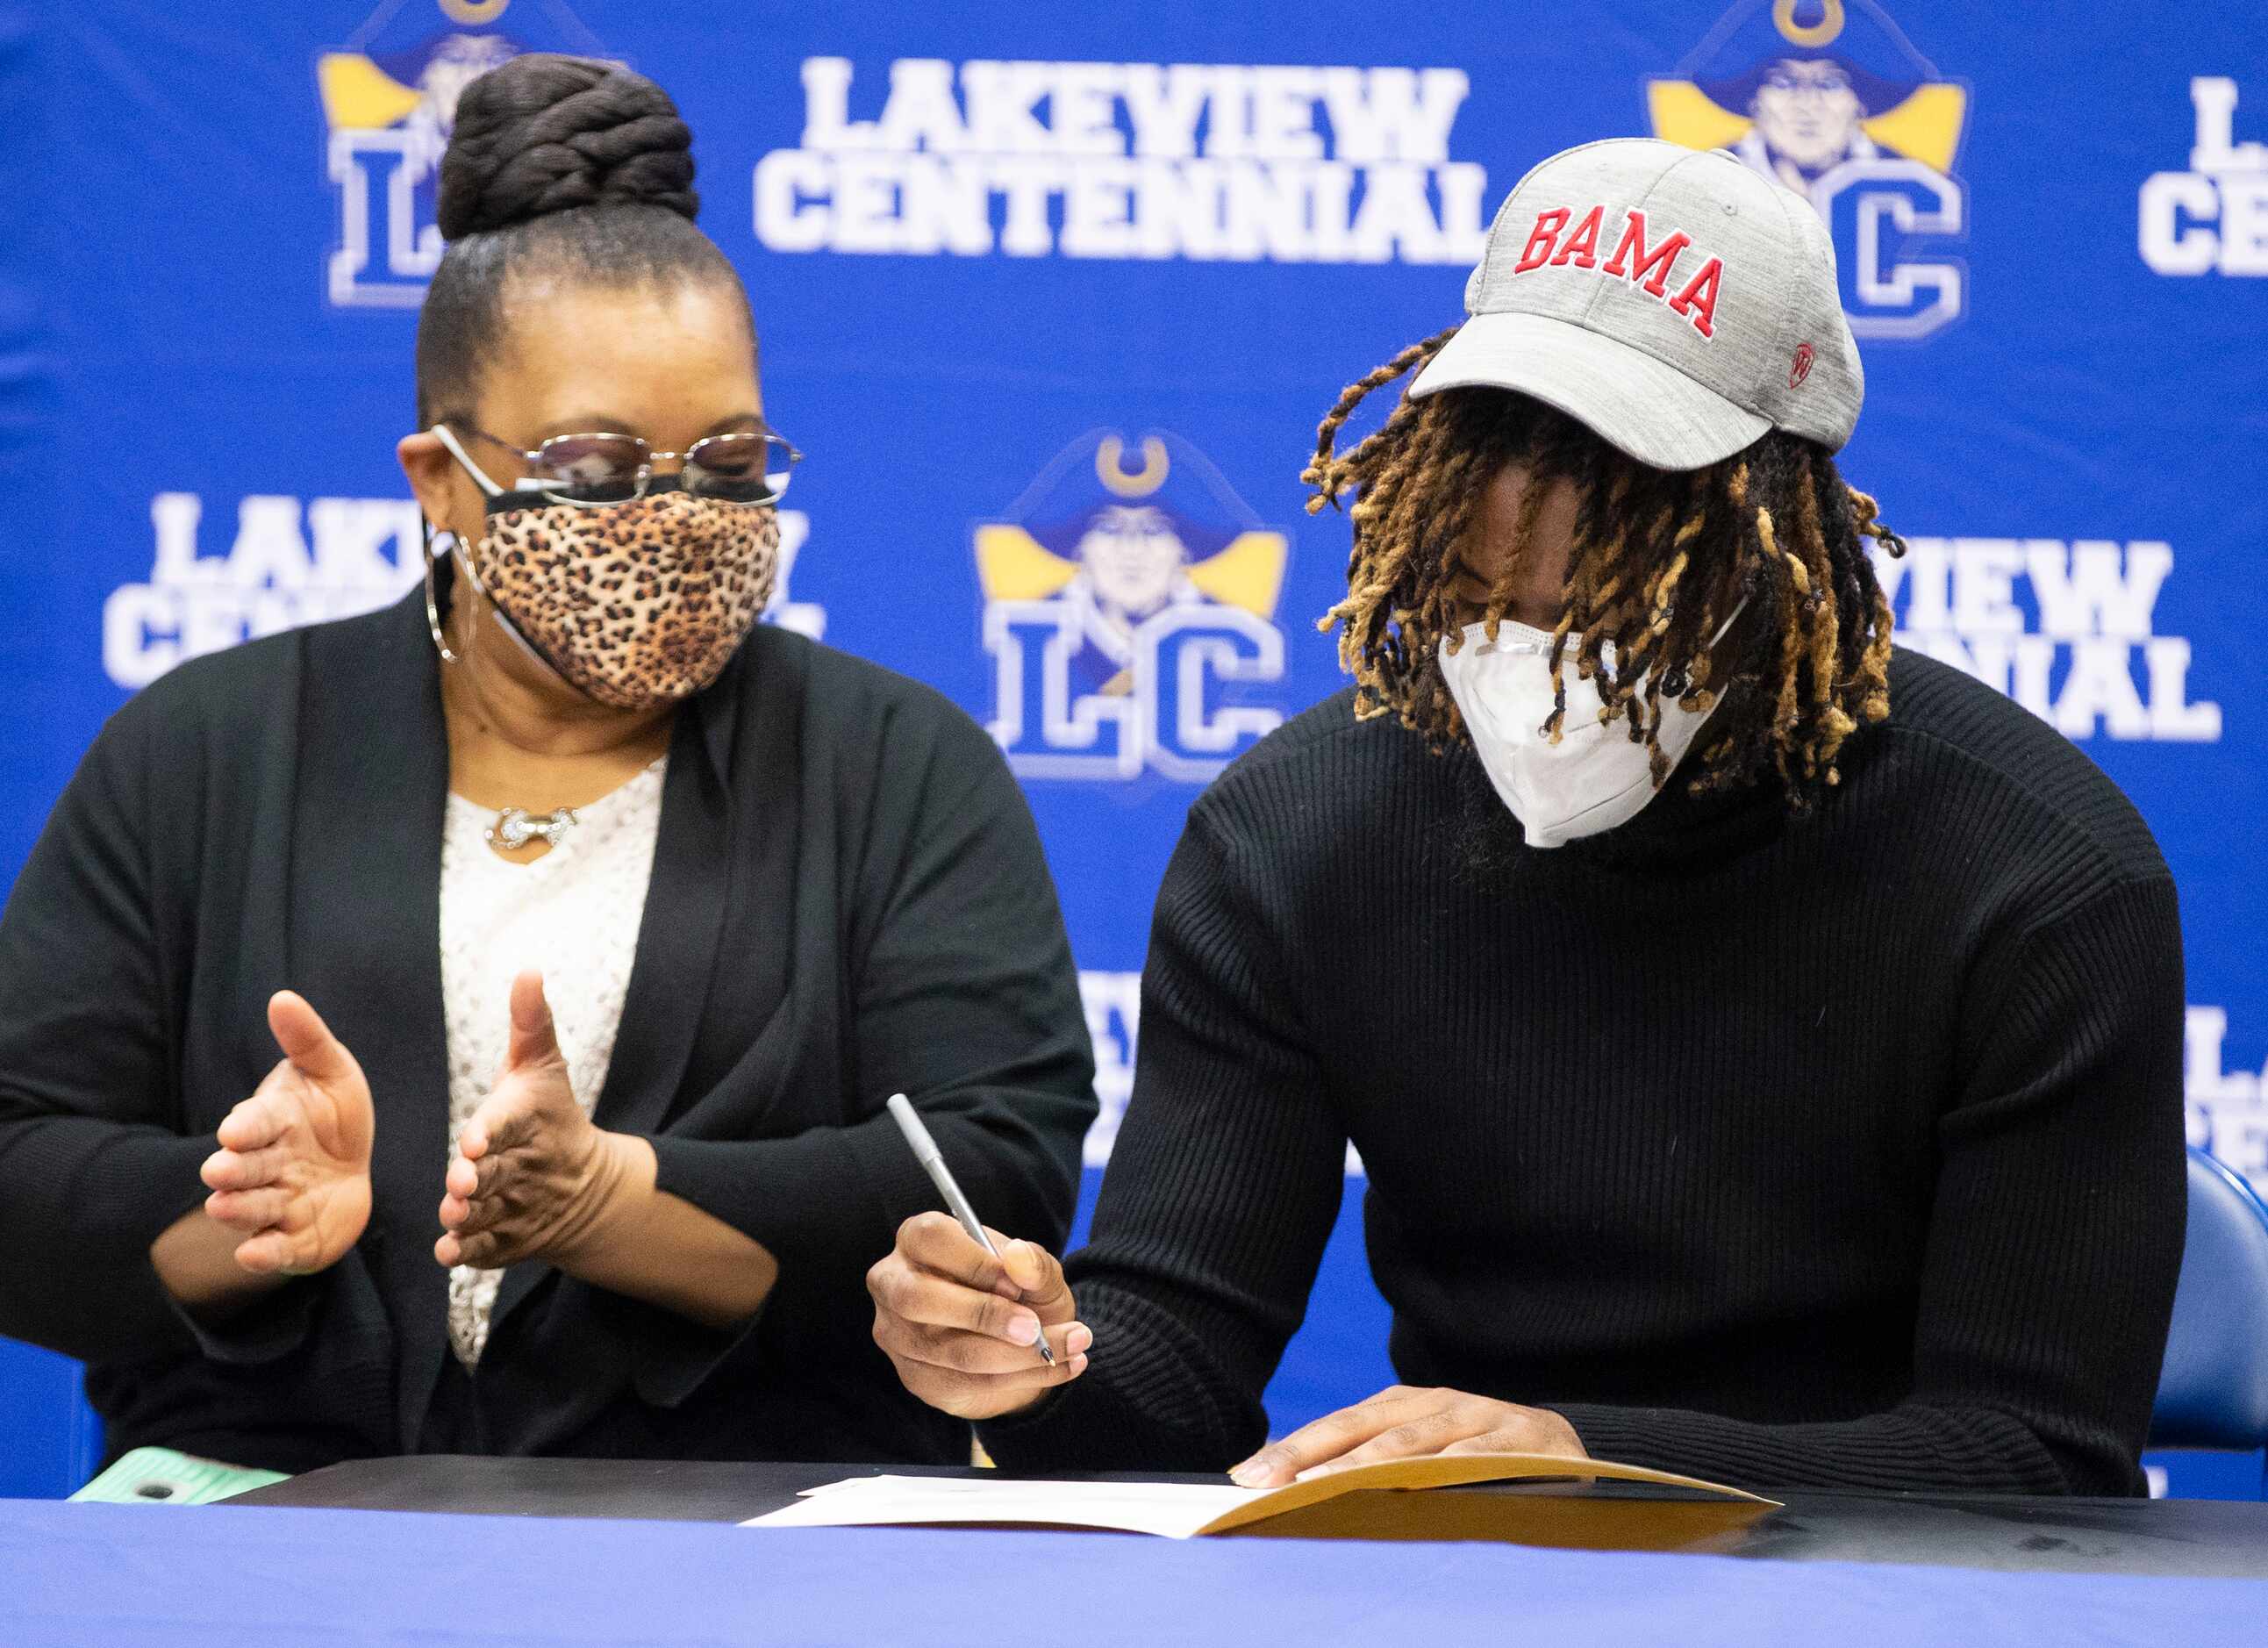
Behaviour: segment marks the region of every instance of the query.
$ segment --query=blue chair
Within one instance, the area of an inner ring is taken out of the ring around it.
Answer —
[[[2150,1446],[2250,1452],[2268,1446],[2268,1207],[2242,1177],[2201,1149],[2189,1150],[2187,1233],[2168,1346],[2153,1413]]]
[[[101,1423],[82,1397],[80,1364],[49,1351],[0,1338],[0,1497],[64,1498],[92,1475],[101,1451]]]

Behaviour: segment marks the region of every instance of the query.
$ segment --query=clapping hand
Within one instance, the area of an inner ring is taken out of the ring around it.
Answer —
[[[212,1191],[204,1206],[212,1220],[245,1238],[234,1250],[235,1261],[246,1272],[260,1275],[306,1274],[327,1269],[351,1248],[367,1226],[372,1203],[370,1169],[374,1120],[368,1083],[357,1062],[303,997],[284,990],[269,1001],[268,1023],[284,1056],[251,1096],[234,1106],[216,1132],[219,1149],[202,1164],[201,1178]]]
[[[458,1157],[446,1170],[439,1215],[445,1231],[435,1245],[435,1258],[444,1266],[502,1267],[535,1258],[565,1266],[601,1231],[610,1208],[631,1176],[622,1136],[596,1128],[576,1099],[538,971],[527,971],[516,977],[511,994],[511,1029],[507,1053],[490,1093],[457,1134]]]

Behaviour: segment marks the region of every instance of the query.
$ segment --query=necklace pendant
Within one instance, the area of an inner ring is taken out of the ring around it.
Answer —
[[[541,839],[549,846],[556,846],[567,830],[578,821],[572,810],[563,807],[546,815],[531,815],[525,808],[507,807],[500,812],[495,823],[485,832],[484,839],[490,846],[511,852],[525,846],[531,839]]]

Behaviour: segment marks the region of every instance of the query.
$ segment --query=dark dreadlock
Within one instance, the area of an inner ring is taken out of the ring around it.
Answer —
[[[1695,792],[1742,784],[1775,769],[1796,808],[1839,780],[1837,755],[1859,722],[1886,718],[1892,617],[1862,540],[1902,555],[1904,542],[1878,520],[1874,499],[1847,486],[1822,446],[1774,429],[1732,458],[1693,472],[1664,471],[1637,462],[1557,410],[1507,390],[1468,387],[1398,403],[1381,427],[1342,455],[1334,449],[1339,430],[1371,392],[1425,366],[1455,331],[1454,328],[1405,350],[1344,390],[1319,428],[1315,456],[1301,477],[1314,490],[1309,513],[1354,491],[1348,595],[1320,623],[1325,631],[1342,624],[1341,661],[1357,677],[1356,713],[1365,719],[1392,712],[1438,751],[1463,737],[1462,721],[1437,664],[1441,639],[1460,646],[1452,550],[1472,525],[1485,485],[1510,462],[1531,471],[1518,514],[1515,547],[1484,609],[1491,639],[1513,596],[1517,563],[1552,482],[1571,481],[1580,502],[1551,661],[1556,706],[1542,730],[1557,743],[1566,711],[1565,662],[1597,684],[1604,721],[1625,720],[1631,741],[1648,745],[1656,787],[1667,781],[1670,765],[1657,739],[1665,694],[1690,710],[1726,700],[1697,757]],[[1744,597],[1749,608],[1712,658],[1705,644]]]

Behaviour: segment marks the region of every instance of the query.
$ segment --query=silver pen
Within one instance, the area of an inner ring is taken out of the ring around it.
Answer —
[[[893,1095],[886,1103],[920,1165],[924,1169],[966,1232],[998,1260],[1002,1258],[943,1159],[929,1131],[904,1093]],[[1041,1357],[1050,1368],[1057,1363],[1042,1326],[1035,1345]]]

